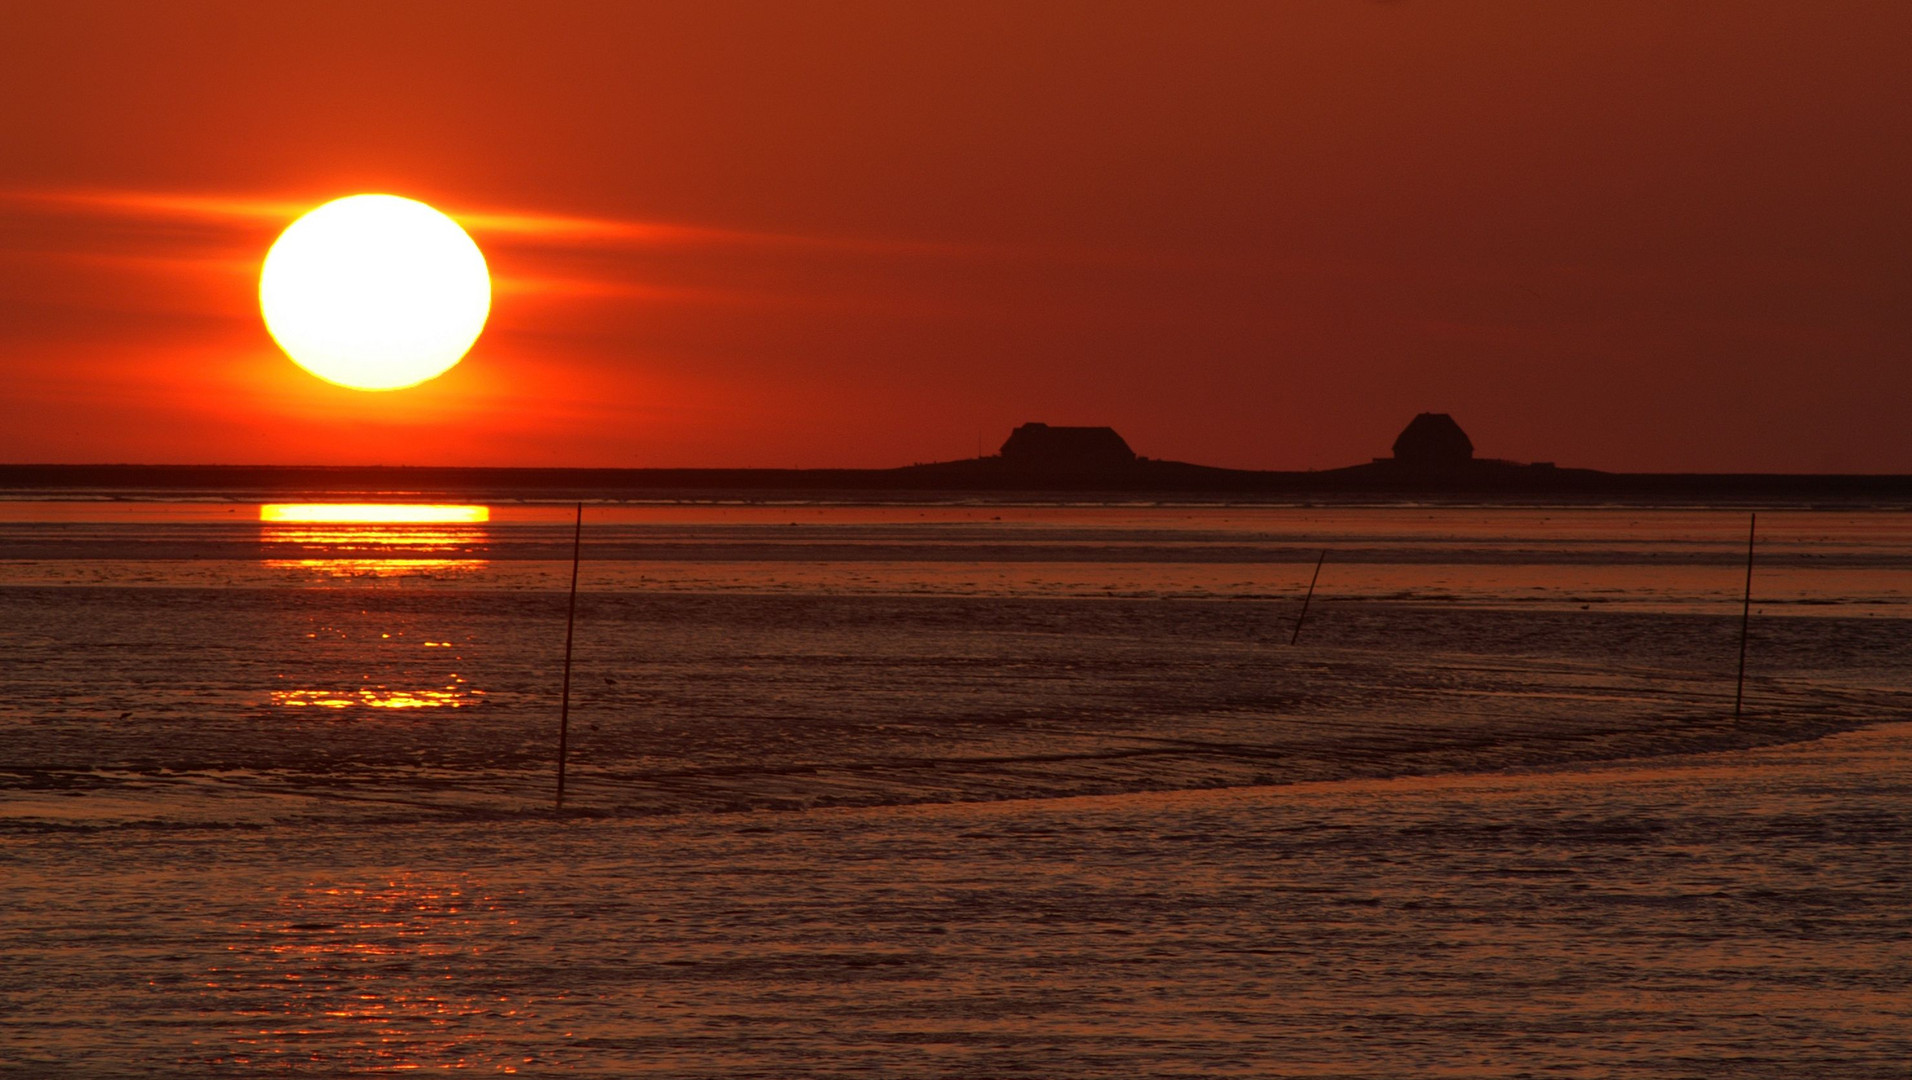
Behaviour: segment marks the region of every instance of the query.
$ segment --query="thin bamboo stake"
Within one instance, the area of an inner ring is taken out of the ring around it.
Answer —
[[[1745,586],[1742,614],[1742,623],[1740,640],[1734,716],[1739,719],[1742,710],[1746,655],[1750,616],[1750,597],[1753,571],[1754,541],[1756,530],[1756,513],[1752,513],[1749,526]]]
[[[573,644],[581,543],[582,502],[577,504],[574,534],[573,570],[571,578],[564,660],[557,768],[556,810],[562,811],[565,791],[565,775],[568,744],[568,708],[571,679]]]
[[[1325,548],[1319,556],[1300,614],[1296,619],[1291,641],[1291,646],[1296,644],[1308,611],[1311,601],[1327,551]]]

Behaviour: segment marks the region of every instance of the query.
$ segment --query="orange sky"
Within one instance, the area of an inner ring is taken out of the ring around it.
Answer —
[[[1023,420],[1114,424],[1142,454],[1242,467],[1311,468],[1365,461],[1418,410],[1452,411],[1485,454],[1625,470],[1911,471],[1912,95],[1906,91],[1912,5],[1896,4],[1027,3],[897,4],[87,4],[8,4],[0,57],[0,461],[875,466],[970,456]],[[322,384],[278,354],[256,312],[256,274],[267,245],[302,208],[365,190],[419,197],[464,219],[498,279],[491,324],[463,365],[422,388],[372,395]]]

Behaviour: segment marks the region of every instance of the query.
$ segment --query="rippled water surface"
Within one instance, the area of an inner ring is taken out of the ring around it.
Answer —
[[[257,503],[0,502],[0,854],[11,898],[0,910],[0,1058],[35,1076],[469,1067],[610,1075],[1600,1074],[1903,1075],[1912,971],[1904,728],[1912,639],[1912,518],[1884,509],[1761,510],[1743,716],[1733,716],[1746,551],[1746,512],[1699,508],[1072,506],[591,505],[585,514],[565,819],[550,816],[572,526],[569,507],[491,505],[486,520],[420,525],[261,522]],[[1294,625],[1321,552],[1327,553],[1297,644]]]

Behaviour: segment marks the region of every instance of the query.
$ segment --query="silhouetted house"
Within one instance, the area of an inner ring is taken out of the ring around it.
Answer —
[[[1475,456],[1473,442],[1448,413],[1423,413],[1415,416],[1395,440],[1392,457],[1378,457],[1368,463],[1325,472],[1350,487],[1379,491],[1422,492],[1482,492],[1557,491],[1587,489],[1603,475],[1588,469],[1561,470],[1550,463],[1524,463]]]
[[[1091,473],[1132,468],[1137,461],[1137,456],[1122,437],[1110,427],[1056,427],[1041,423],[1026,423],[1013,430],[999,452],[1004,464],[1020,470],[1050,473]]]
[[[1421,413],[1411,421],[1394,442],[1392,460],[1399,465],[1419,469],[1445,469],[1464,468],[1473,462],[1474,448],[1469,438],[1448,413]]]

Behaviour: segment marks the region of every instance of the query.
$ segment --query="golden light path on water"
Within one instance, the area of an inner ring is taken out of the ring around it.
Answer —
[[[354,690],[334,690],[306,689],[271,691],[272,703],[281,707],[343,709],[359,706],[384,709],[453,708],[478,704],[485,691],[467,688],[462,677],[453,675],[445,686],[440,688],[394,689],[387,686],[368,686]]]
[[[486,568],[486,559],[461,557],[487,543],[486,530],[477,527],[490,521],[490,508],[485,505],[373,503],[286,503],[260,505],[259,518],[266,526],[263,538],[267,545],[297,552],[298,557],[265,560],[266,567],[304,571],[322,578],[396,578],[412,576],[464,575]],[[427,685],[394,686],[362,675],[363,685],[342,687],[306,687],[270,691],[271,703],[285,708],[338,710],[362,707],[381,709],[458,708],[482,703],[484,691],[469,686],[465,677],[454,671]],[[450,641],[423,641],[419,646],[426,649],[453,648]]]
[[[274,503],[260,506],[260,521],[280,523],[379,524],[468,524],[489,522],[490,508],[482,505],[370,503]]]

